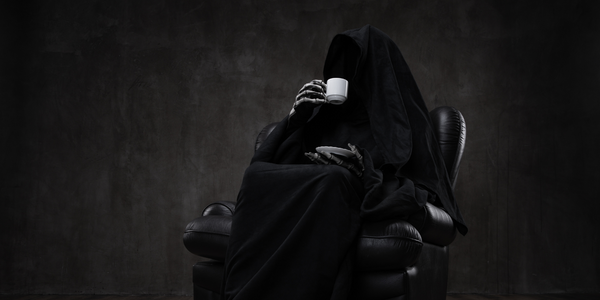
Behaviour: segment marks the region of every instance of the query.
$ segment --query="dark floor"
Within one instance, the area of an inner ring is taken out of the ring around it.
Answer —
[[[192,296],[158,296],[152,295],[136,296],[114,295],[0,295],[0,300],[192,300]],[[587,294],[557,294],[535,295],[488,295],[466,294],[449,294],[445,300],[600,300],[600,294],[595,294],[591,295]]]
[[[191,300],[194,298],[191,296],[176,296],[144,295],[139,296],[117,295],[0,295],[0,300]]]
[[[488,295],[466,294],[448,294],[446,300],[600,300],[600,294],[557,294],[523,295]]]

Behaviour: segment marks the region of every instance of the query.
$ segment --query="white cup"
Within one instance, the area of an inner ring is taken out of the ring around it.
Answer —
[[[327,89],[326,98],[331,104],[336,105],[340,105],[344,103],[347,99],[348,89],[348,81],[342,78],[331,78],[327,80]]]

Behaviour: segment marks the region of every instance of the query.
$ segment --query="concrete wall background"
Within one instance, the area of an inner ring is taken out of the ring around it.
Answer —
[[[2,4],[1,126],[0,293],[191,294],[191,265],[199,259],[186,251],[181,241],[183,228],[211,201],[235,199],[243,172],[251,157],[254,138],[262,126],[282,118],[289,110],[295,93],[304,82],[319,77],[330,39],[343,30],[372,24],[390,35],[402,49],[429,107],[451,105],[461,109],[467,121],[469,137],[455,193],[471,231],[452,245],[449,292],[510,293],[600,292],[600,252],[597,184],[599,175],[597,111],[600,107],[600,6],[594,1],[357,1],[144,1],[33,1]]]

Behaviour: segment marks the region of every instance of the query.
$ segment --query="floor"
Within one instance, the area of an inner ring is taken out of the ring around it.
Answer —
[[[584,295],[586,294],[554,294],[532,295],[488,295],[466,294],[448,294],[445,300],[600,300],[600,294]]]
[[[192,300],[192,296],[157,296],[153,295],[139,296],[111,295],[0,295],[0,300]],[[591,295],[575,294],[559,294],[537,295],[487,295],[465,294],[449,294],[445,300],[600,300],[600,294]]]
[[[171,296],[149,295],[138,296],[116,295],[0,295],[0,300],[193,300],[193,296]]]

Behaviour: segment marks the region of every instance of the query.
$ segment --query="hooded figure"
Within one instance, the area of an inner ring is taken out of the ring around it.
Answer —
[[[377,221],[392,218],[407,217],[418,211],[428,202],[443,208],[452,218],[460,233],[466,234],[467,229],[455,201],[439,147],[433,132],[428,110],[409,69],[398,48],[388,36],[374,27],[368,25],[362,28],[347,31],[333,38],[324,66],[324,78],[341,77],[349,81],[348,101],[341,105],[322,104],[306,112],[285,117],[277,126],[256,152],[244,176],[233,218],[225,271],[222,295],[224,299],[347,299],[351,284],[355,243],[362,220]],[[332,146],[346,148],[349,143],[357,146],[363,157],[364,170],[360,177],[345,168],[335,165],[317,165],[305,156],[305,152],[314,152],[317,146]]]

